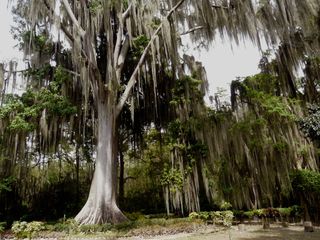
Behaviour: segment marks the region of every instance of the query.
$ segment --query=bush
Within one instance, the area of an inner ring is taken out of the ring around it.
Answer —
[[[253,218],[255,215],[255,211],[254,210],[250,210],[248,211],[247,211],[243,213],[244,215],[245,216],[250,219],[254,219]]]
[[[202,212],[196,213],[198,212],[192,212],[189,214],[189,218],[192,219],[200,219],[205,221],[210,220],[217,224],[221,224],[225,226],[231,226],[234,216],[232,211],[226,210],[228,211],[218,211],[206,212]]]
[[[192,219],[199,219],[200,217],[200,215],[196,212],[192,212],[189,214],[189,218]]]
[[[11,229],[14,234],[17,238],[26,238],[26,237],[30,239],[33,237],[34,237],[41,231],[45,229],[44,224],[44,223],[36,221],[35,221],[28,223],[24,221],[21,222],[17,221],[15,222],[14,222]]]
[[[232,204],[228,202],[225,201],[221,203],[220,208],[220,209],[224,210],[228,210],[232,208]]]
[[[27,226],[27,222],[26,221],[22,221],[22,222],[17,221],[15,222],[14,222],[11,229],[14,234],[17,238],[23,238],[27,237],[27,235],[25,231]]]
[[[136,220],[145,219],[146,217],[140,212],[134,212],[130,213],[125,213],[126,217],[130,220]]]
[[[81,233],[90,234],[90,233],[103,232],[110,231],[112,229],[112,225],[110,224],[103,224],[99,225],[97,224],[95,225],[83,225],[78,227],[80,228],[78,228]]]
[[[0,235],[3,233],[6,227],[7,223],[5,222],[0,222]]]
[[[73,219],[66,219],[68,220],[63,220],[57,223],[52,226],[49,227],[51,231],[63,232],[70,233],[78,233],[80,229],[78,223]]]
[[[291,215],[292,209],[291,207],[287,208],[277,208],[278,211],[281,217],[287,218],[288,217]]]

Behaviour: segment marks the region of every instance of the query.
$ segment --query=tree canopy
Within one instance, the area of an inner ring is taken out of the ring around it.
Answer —
[[[6,167],[3,176],[8,179],[17,163],[23,180],[23,163],[37,165],[65,155],[69,158],[75,157],[77,186],[79,186],[81,162],[94,156],[94,171],[88,199],[75,219],[81,224],[116,223],[126,219],[118,207],[117,200],[117,158],[121,156],[122,130],[133,136],[128,148],[141,144],[141,137],[148,126],[154,125],[160,133],[166,131],[164,142],[167,146],[171,156],[163,166],[165,170],[160,178],[165,194],[167,210],[173,209],[181,212],[200,211],[200,194],[207,195],[207,204],[218,196],[213,185],[217,185],[217,180],[209,175],[218,176],[223,195],[231,200],[231,195],[240,196],[233,204],[242,207],[261,206],[259,195],[267,194],[267,202],[273,203],[274,184],[281,189],[288,182],[290,170],[296,167],[317,168],[311,148],[299,132],[293,118],[301,112],[295,101],[286,98],[297,98],[301,95],[310,100],[317,100],[316,78],[318,69],[311,60],[319,54],[319,2],[315,0],[302,1],[298,0],[255,1],[251,0],[160,0],[152,1],[138,0],[120,1],[80,0],[76,1],[62,0],[18,0],[13,7],[17,25],[13,32],[25,54],[29,68],[23,72],[23,78],[27,83],[26,92],[19,96],[3,94],[0,115],[3,147],[2,155]],[[269,63],[266,57],[260,62],[261,74],[232,83],[232,103],[234,111],[210,111],[204,106],[203,97],[208,83],[204,67],[194,57],[180,54],[181,36],[188,34],[194,44],[209,48],[218,33],[238,43],[247,37],[260,47],[261,38],[271,46],[277,46],[274,60]],[[0,64],[0,82],[4,92],[8,93],[8,80],[12,80],[11,87],[15,86],[17,73],[11,62],[8,69]],[[302,61],[306,61],[305,91],[301,93],[294,76],[294,72]],[[242,176],[246,182],[235,193],[228,185],[236,185]],[[252,179],[257,179],[256,174],[271,181],[258,181],[259,188]],[[268,171],[270,167],[274,169],[283,169],[283,174]],[[299,158],[297,148],[303,148],[305,155]],[[229,176],[230,169],[238,169],[239,173]],[[277,158],[289,158],[287,162],[276,162]],[[225,121],[226,116],[232,118],[230,122]],[[267,155],[272,164],[267,163]]]

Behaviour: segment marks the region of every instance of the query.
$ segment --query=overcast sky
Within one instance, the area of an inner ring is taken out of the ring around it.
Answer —
[[[229,83],[238,76],[246,76],[254,74],[258,72],[257,65],[261,56],[257,48],[253,46],[250,42],[236,46],[234,45],[232,50],[229,42],[225,41],[224,44],[221,39],[217,39],[212,45],[208,52],[204,50],[200,52],[193,52],[196,58],[203,62],[206,69],[209,81],[209,91],[208,95],[213,95],[217,88],[218,87],[224,88],[229,90]],[[1,34],[0,39],[0,61],[7,61],[14,58],[21,59],[23,55],[13,46],[17,44],[12,38],[10,34],[10,26],[12,23],[12,17],[7,7],[7,1],[3,0],[0,0],[0,30]]]

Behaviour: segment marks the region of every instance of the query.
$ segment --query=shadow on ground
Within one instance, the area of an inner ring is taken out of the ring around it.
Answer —
[[[250,229],[247,233],[243,232],[244,236],[240,233],[232,239],[237,240],[320,240],[320,230],[316,228],[315,232],[304,232],[304,231],[303,227],[294,226],[288,227],[290,228],[273,227],[267,230],[262,230],[264,229],[250,231]]]
[[[156,239],[167,240],[165,239],[186,240],[320,240],[320,228],[315,229],[315,232],[309,233],[305,233],[303,226],[290,226],[287,228],[280,227],[276,225],[271,226],[271,228],[266,230],[262,229],[262,225],[246,225],[244,231],[239,231],[237,227],[233,226],[230,230],[222,231],[211,233],[195,233],[191,235],[185,236],[164,236]]]

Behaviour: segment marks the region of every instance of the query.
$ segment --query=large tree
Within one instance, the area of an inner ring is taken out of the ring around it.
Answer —
[[[154,99],[150,99],[148,105],[154,106],[157,113],[157,99],[162,99],[158,92],[158,82],[166,79],[172,81],[183,77],[187,67],[192,74],[197,68],[197,64],[185,64],[179,55],[178,46],[181,34],[190,34],[190,41],[207,46],[214,38],[217,32],[233,39],[238,43],[241,39],[247,37],[260,46],[260,36],[264,36],[269,43],[275,43],[280,40],[290,43],[290,36],[299,28],[310,30],[307,26],[313,21],[319,6],[318,1],[314,0],[303,1],[299,0],[290,0],[262,1],[258,4],[251,0],[157,0],[153,1],[141,0],[116,1],[90,0],[21,0],[20,3],[28,5],[26,14],[30,25],[31,37],[39,35],[39,29],[44,28],[49,35],[55,36],[61,44],[70,45],[70,51],[64,58],[70,60],[67,66],[69,72],[73,73],[75,79],[80,79],[83,103],[83,114],[87,117],[89,107],[93,109],[97,116],[96,164],[90,191],[87,202],[76,217],[77,221],[82,224],[89,224],[111,222],[119,222],[126,219],[118,207],[116,201],[116,157],[117,129],[119,116],[125,105],[130,103],[132,109],[137,106],[138,99],[147,95],[147,91],[153,91]],[[295,60],[295,56],[290,50],[282,60],[283,64]],[[133,49],[137,49],[136,43],[140,44],[138,54],[134,54]],[[125,68],[125,64],[135,64],[130,68]],[[131,57],[135,57],[136,61],[127,61]],[[140,87],[149,83],[150,88]],[[75,87],[73,91],[79,91],[79,87]]]

